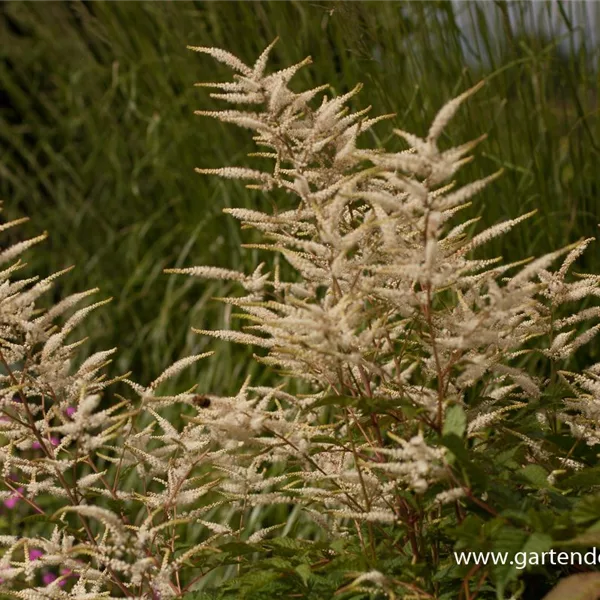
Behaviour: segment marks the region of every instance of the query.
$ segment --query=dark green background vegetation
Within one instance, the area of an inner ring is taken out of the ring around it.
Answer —
[[[189,374],[206,392],[234,392],[251,364],[249,350],[193,335],[189,328],[227,328],[230,315],[210,298],[231,293],[230,287],[161,273],[165,267],[205,264],[252,270],[260,257],[238,245],[251,238],[220,211],[227,206],[267,207],[275,201],[247,191],[240,184],[196,175],[192,168],[250,164],[245,154],[253,148],[248,132],[193,115],[193,110],[218,107],[205,90],[193,87],[194,82],[219,80],[227,72],[211,59],[186,50],[186,44],[224,47],[251,64],[268,43],[280,35],[272,66],[290,65],[311,54],[315,63],[296,78],[297,88],[330,82],[334,94],[343,93],[360,81],[366,84],[354,107],[373,106],[373,114],[396,112],[393,125],[423,135],[434,113],[450,98],[485,77],[488,84],[466,105],[449,129],[444,143],[459,143],[486,133],[490,136],[478,149],[476,160],[459,175],[462,182],[505,168],[505,175],[475,201],[471,213],[481,215],[486,225],[538,208],[538,215],[484,251],[511,260],[537,255],[598,232],[600,217],[600,126],[598,118],[599,53],[578,25],[589,16],[582,3],[515,2],[511,21],[506,3],[394,2],[80,2],[40,3],[6,2],[0,5],[1,166],[0,196],[5,202],[5,217],[30,216],[29,234],[48,229],[51,237],[42,250],[30,254],[30,268],[41,275],[75,263],[78,268],[61,283],[60,294],[96,286],[114,299],[112,306],[96,312],[82,327],[95,349],[119,346],[117,370],[133,370],[135,379],[146,384],[177,357],[214,348],[218,353]],[[524,35],[519,23],[529,18],[534,9],[558,15],[562,34]],[[383,123],[364,144],[400,147]],[[600,273],[600,252],[596,243],[581,261],[580,269]]]

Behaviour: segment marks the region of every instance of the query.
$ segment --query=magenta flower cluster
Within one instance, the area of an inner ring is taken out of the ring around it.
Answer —
[[[65,586],[69,577],[78,577],[71,569],[66,568],[62,568],[59,576],[50,571],[44,571],[42,575],[42,581],[44,585],[49,585],[61,577],[61,580],[57,583],[61,587]],[[14,509],[20,500],[24,499],[24,488],[20,486],[13,490],[15,491],[3,501],[4,506],[10,510]],[[45,553],[39,549],[31,549],[28,554],[29,560],[34,561],[40,559]],[[76,411],[76,407],[68,407],[65,412],[71,418]],[[57,437],[53,436],[50,439],[50,443],[55,447],[59,445],[60,441]],[[37,441],[33,441],[32,448],[35,450],[41,450],[41,444]],[[0,576],[0,584],[4,581]]]

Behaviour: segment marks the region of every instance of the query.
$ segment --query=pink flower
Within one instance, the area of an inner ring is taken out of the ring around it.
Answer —
[[[57,579],[56,575],[50,572],[43,573],[42,580],[45,585],[49,585]]]
[[[23,497],[22,494],[24,490],[24,487],[19,487],[16,492],[4,500],[4,506],[9,509],[13,509],[17,504],[19,500]]]
[[[44,552],[39,549],[32,549],[30,550],[29,551],[29,560],[32,561],[36,560],[40,558],[44,555]]]
[[[58,583],[58,586],[63,587],[66,585],[68,577],[77,577],[77,575],[73,573],[71,569],[64,568],[60,570],[61,579]],[[42,577],[42,580],[45,585],[49,585],[58,579],[57,575],[51,572],[45,572]]]
[[[73,573],[72,569],[64,568],[60,571],[61,576],[64,576],[64,580],[63,578],[59,583],[59,586],[63,587],[66,583],[67,578],[77,578],[78,576],[77,574]]]
[[[49,439],[54,447],[55,445],[55,447],[59,445],[60,441],[57,437],[53,436]],[[41,445],[38,441],[34,441],[32,444],[32,448],[35,449],[41,449]]]
[[[68,417],[72,417],[75,413],[77,409],[75,408],[77,407],[70,406],[66,408],[65,412]]]

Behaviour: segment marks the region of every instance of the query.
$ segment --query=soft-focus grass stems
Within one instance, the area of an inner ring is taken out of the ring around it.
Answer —
[[[213,305],[204,311],[209,291],[223,296],[228,290],[190,286],[179,278],[177,290],[167,287],[170,280],[161,269],[187,260],[241,267],[237,226],[219,213],[223,206],[249,202],[241,189],[237,200],[194,175],[193,168],[207,156],[219,162],[241,158],[244,152],[232,140],[226,150],[210,142],[222,136],[209,127],[208,137],[193,116],[194,69],[180,59],[189,57],[175,33],[192,7],[171,14],[171,29],[152,6],[139,6],[135,12],[97,5],[92,16],[83,5],[52,5],[43,12],[12,5],[6,8],[9,26],[23,33],[16,34],[2,71],[2,81],[11,98],[3,131],[3,183],[13,212],[33,216],[32,227],[52,230],[49,251],[33,258],[32,269],[50,271],[70,262],[78,262],[78,276],[64,282],[63,292],[99,283],[104,292],[117,298],[111,311],[99,315],[88,324],[88,332],[97,345],[116,343],[121,348],[119,369],[133,368],[141,381],[149,379],[193,343],[187,332],[194,319],[220,320],[220,310]],[[231,355],[227,348],[207,372],[215,377],[202,382],[205,389],[232,391],[247,360],[226,364]],[[163,28],[161,48],[154,46],[156,27]],[[193,340],[195,347],[209,343],[197,338]],[[195,126],[201,135],[192,135]]]
[[[9,216],[30,214],[32,230],[47,229],[52,235],[48,251],[32,257],[32,268],[45,273],[76,261],[78,270],[62,283],[64,291],[97,285],[116,302],[90,319],[86,331],[97,346],[120,346],[118,368],[133,371],[145,383],[182,354],[216,348],[216,355],[190,373],[204,391],[233,393],[251,363],[249,350],[190,335],[189,326],[219,328],[229,314],[210,298],[227,294],[231,288],[163,275],[165,266],[208,264],[251,270],[259,259],[254,252],[239,250],[239,242],[250,237],[220,211],[225,206],[269,206],[273,203],[230,182],[226,185],[194,174],[193,167],[241,164],[252,145],[243,131],[191,115],[194,109],[218,107],[192,83],[219,79],[222,72],[214,62],[186,52],[185,44],[222,46],[249,62],[278,34],[281,40],[274,53],[274,67],[294,63],[311,53],[315,66],[300,74],[298,86],[331,82],[335,94],[349,90],[357,80],[367,84],[355,106],[373,105],[373,113],[397,112],[396,126],[422,134],[433,113],[450,97],[484,77],[489,84],[471,100],[449,130],[449,143],[489,133],[479,158],[459,178],[464,181],[485,175],[501,165],[507,172],[470,209],[488,224],[540,207],[538,217],[486,251],[509,260],[540,253],[597,232],[598,213],[598,50],[576,29],[585,5],[575,2],[560,5],[564,37],[524,37],[518,29],[537,11],[546,19],[549,3],[352,2],[42,3],[3,3],[2,8],[3,59],[0,76],[5,99],[0,133],[3,149],[0,180]],[[584,269],[600,272],[600,253],[591,251],[581,260]],[[382,124],[371,142],[401,147],[396,139],[380,139]],[[570,53],[557,49],[563,41]],[[505,18],[509,7],[515,19]]]

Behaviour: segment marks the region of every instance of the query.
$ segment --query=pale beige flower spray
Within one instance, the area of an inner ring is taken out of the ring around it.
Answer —
[[[442,106],[424,139],[397,129],[409,148],[401,153],[358,148],[358,137],[392,114],[369,119],[367,109],[352,113],[347,106],[361,87],[337,97],[322,95],[327,85],[296,94],[287,83],[310,59],[271,74],[265,74],[272,43],[251,67],[226,51],[214,48],[192,48],[229,66],[235,72],[232,82],[200,84],[218,90],[211,96],[244,108],[200,113],[251,130],[260,149],[256,156],[274,161],[268,171],[230,166],[198,172],[251,181],[249,187],[271,193],[282,191],[296,199],[293,209],[271,213],[235,208],[226,212],[263,234],[257,248],[280,255],[296,273],[284,281],[277,262],[248,274],[208,266],[173,269],[169,272],[238,281],[244,295],[222,299],[242,312],[248,325],[241,330],[198,332],[261,348],[258,360],[282,372],[281,385],[253,387],[248,379],[235,397],[207,396],[199,407],[195,389],[175,394],[160,389],[205,353],[178,361],[146,387],[125,378],[137,396],[104,406],[99,395],[111,382],[102,373],[113,351],[100,351],[74,367],[77,344],[66,340],[78,323],[104,301],[78,309],[60,325],[58,321],[96,290],[73,295],[45,311],[38,310],[38,298],[52,287],[56,274],[42,281],[13,279],[21,264],[13,264],[0,273],[1,413],[3,500],[15,509],[15,499],[50,519],[54,531],[49,538],[30,533],[1,536],[0,589],[21,598],[181,598],[198,583],[188,564],[199,565],[223,541],[243,538],[257,542],[286,524],[261,529],[243,515],[280,502],[299,507],[301,518],[318,524],[327,536],[357,535],[367,555],[375,552],[375,540],[389,525],[402,527],[415,561],[424,555],[422,526],[446,504],[455,504],[460,515],[462,498],[493,511],[453,469],[454,455],[440,439],[471,440],[470,452],[485,452],[484,433],[540,395],[547,382],[527,372],[518,359],[535,348],[555,362],[566,359],[597,333],[597,325],[578,335],[578,323],[600,315],[598,306],[557,318],[559,308],[572,301],[600,295],[597,275],[569,281],[568,270],[591,241],[587,239],[532,261],[510,264],[473,256],[480,246],[514,228],[531,213],[472,234],[476,220],[457,221],[463,208],[501,173],[456,188],[453,178],[482,138],[442,151],[439,138],[462,104],[481,87],[481,83]],[[574,397],[552,414],[540,409],[541,423],[566,422],[576,437],[598,445],[599,369],[597,364],[584,374],[552,373],[571,382]],[[5,249],[0,258],[7,265],[42,237]],[[356,586],[368,582],[385,587],[386,576],[372,570],[356,577]],[[197,540],[183,551],[176,551],[176,539],[193,526]],[[50,493],[63,506],[49,516],[37,498]],[[69,570],[47,585],[40,585],[40,574],[61,566]],[[547,451],[521,433],[534,458]],[[558,455],[565,470],[578,468],[577,461]],[[472,406],[466,397],[475,388],[481,401]],[[302,382],[297,394],[285,385],[290,379]]]

